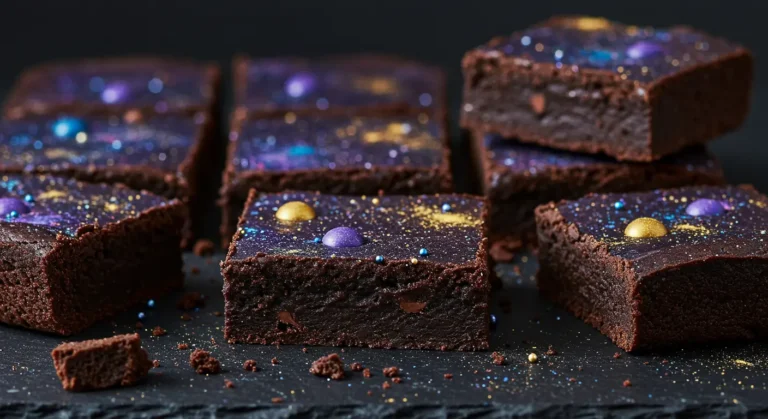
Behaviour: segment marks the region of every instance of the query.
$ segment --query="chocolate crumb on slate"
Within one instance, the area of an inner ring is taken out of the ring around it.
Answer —
[[[453,374],[449,373],[445,373],[444,376],[445,379],[449,379],[449,380],[453,378]]]
[[[272,403],[274,404],[278,404],[283,403],[284,399],[280,397],[273,397],[271,400]]]
[[[569,377],[569,382],[573,383],[577,382],[577,379],[573,377],[571,377],[570,379]]]
[[[621,358],[621,354],[619,352],[615,352],[613,356],[614,359],[618,359]]]
[[[220,362],[207,351],[200,349],[195,349],[190,355],[190,365],[194,368],[196,373],[201,374],[218,374],[221,370]]]
[[[670,362],[666,359],[665,359],[660,362],[663,364],[667,364]]]
[[[185,313],[183,313],[180,317],[181,320],[184,321],[190,321],[192,318],[189,314]]]
[[[371,372],[369,368],[365,368],[362,373],[364,378],[370,378],[372,376]]]
[[[648,365],[651,363],[649,361],[645,361],[644,360],[643,365]]]
[[[361,363],[357,362],[350,364],[350,369],[353,371],[358,372],[363,371],[363,367]]]
[[[135,329],[142,329],[144,328],[144,324],[142,322],[138,321],[135,325]]]
[[[243,366],[244,370],[254,372],[258,371],[258,367],[256,361],[251,359],[249,359],[244,362]]]
[[[191,273],[194,275],[198,275],[201,271],[198,267],[195,266],[191,268]]]
[[[386,390],[391,388],[391,384],[387,381],[385,381],[384,383],[383,381],[382,387],[385,391]]]
[[[393,367],[388,367],[383,369],[383,373],[385,377],[395,377],[399,375],[399,368],[392,366]]]
[[[197,308],[204,307],[205,303],[203,296],[200,292],[186,292],[178,302],[176,307],[181,310],[191,310]]]
[[[328,377],[334,380],[340,380],[345,377],[344,364],[338,355],[336,353],[321,357],[312,363],[309,372],[317,376]]]
[[[493,352],[491,355],[493,364],[501,366],[506,364],[506,357],[501,354],[497,352]]]
[[[159,360],[156,359],[152,361],[152,364],[153,368],[159,368],[161,365]]]
[[[186,343],[180,343],[177,345],[177,349],[181,350],[185,350],[189,348],[189,345]]]
[[[215,246],[212,241],[205,239],[201,239],[197,240],[193,248],[193,253],[198,256],[208,256],[214,253]]]
[[[217,317],[221,317],[223,314],[223,313],[219,311],[215,311],[214,310],[213,315]]]
[[[235,387],[234,383],[230,380],[229,379],[225,379],[224,382],[225,387],[230,389]]]
[[[369,396],[373,396],[373,392],[369,390],[366,394]]]
[[[400,377],[393,377],[392,380],[393,383],[398,384],[402,383],[402,378]]]
[[[305,347],[306,348],[302,348],[302,352],[305,353],[309,352],[307,351],[309,350]]]
[[[279,360],[275,357],[274,356],[271,360],[271,364],[274,365],[275,365],[279,364]]]
[[[167,333],[167,331],[163,328],[159,326],[157,326],[153,329],[152,334],[152,335],[157,337],[166,335]]]
[[[546,353],[547,356],[554,356],[558,355],[558,351],[553,348],[552,345],[549,345],[547,350]]]
[[[623,385],[625,387],[631,387],[632,385],[631,381],[629,379],[625,379],[627,380],[624,380]]]

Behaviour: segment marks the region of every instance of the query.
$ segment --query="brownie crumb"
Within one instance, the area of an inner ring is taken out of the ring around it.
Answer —
[[[213,314],[213,315],[217,317],[221,317],[223,315],[222,312],[218,311],[214,311]]]
[[[186,292],[182,297],[177,304],[177,308],[181,310],[191,310],[197,308],[204,307],[205,303],[203,296],[200,292]]]
[[[391,388],[391,384],[387,381],[385,381],[384,383],[383,381],[382,387],[385,391],[386,390]]]
[[[501,354],[497,352],[493,352],[491,355],[493,364],[501,366],[506,364],[506,357]]]
[[[144,324],[142,322],[138,321],[137,321],[135,325],[135,329],[139,330],[144,328]]]
[[[189,345],[186,343],[180,343],[177,345],[177,349],[181,350],[185,350],[189,348]]]
[[[444,375],[444,379],[448,379],[449,380],[453,378],[453,374],[449,373],[445,373]]]
[[[190,321],[192,319],[190,315],[186,313],[183,313],[180,317],[181,320],[184,321]]]
[[[644,360],[643,365],[648,365],[651,363],[649,361],[645,361]]]
[[[613,357],[614,359],[618,359],[621,358],[621,354],[619,352],[615,352],[617,353],[614,353]]]
[[[670,362],[666,359],[664,359],[660,362],[663,364],[667,364]]]
[[[624,380],[623,385],[625,387],[631,387],[632,385],[631,381],[629,379],[625,379],[627,380]]]
[[[152,335],[156,337],[163,336],[167,334],[167,331],[163,328],[159,326],[157,326],[153,329],[152,334]]]
[[[383,373],[385,377],[397,377],[399,374],[399,368],[392,366],[393,367],[388,367],[383,369]]]
[[[552,345],[549,345],[547,350],[546,353],[547,356],[556,356],[559,354],[557,350],[554,349]]]
[[[224,383],[225,388],[226,388],[230,389],[235,387],[234,383],[230,380],[225,378]]]
[[[283,403],[284,399],[280,397],[273,397],[271,400],[272,403],[274,404],[278,404]]]
[[[194,368],[196,373],[201,374],[218,374],[221,370],[220,362],[207,351],[200,349],[195,349],[190,355],[190,365]]]
[[[159,360],[156,359],[152,361],[152,364],[153,368],[159,368],[161,365]]]
[[[583,368],[584,367],[581,366],[577,367],[577,370],[581,372],[582,370],[583,372]]]
[[[251,359],[249,359],[244,362],[243,366],[244,370],[254,372],[258,371],[258,367],[256,361]]]
[[[569,380],[569,382],[573,383],[577,382],[577,379],[573,377],[570,377]]]
[[[198,256],[209,256],[213,254],[215,247],[214,243],[212,241],[205,239],[198,239],[193,247],[193,253]]]
[[[198,267],[192,267],[191,269],[191,273],[194,275],[198,275],[201,271]]]
[[[344,364],[338,355],[336,353],[321,357],[312,363],[309,372],[317,376],[325,377],[329,377],[334,380],[340,380],[345,377]]]
[[[366,394],[369,396],[373,396],[373,391],[369,390]]]
[[[303,349],[302,347],[302,352],[305,353],[309,352],[308,351],[308,350],[305,346]]]
[[[271,360],[271,364],[273,365],[277,365],[279,364],[279,360],[275,357],[274,356]]]
[[[393,377],[392,380],[393,383],[398,384],[402,383],[402,378],[400,377]]]
[[[371,378],[372,375],[371,372],[369,368],[366,368],[362,371],[364,379],[365,378]]]
[[[350,364],[350,369],[353,371],[358,372],[363,371],[363,367],[361,363],[357,362]]]

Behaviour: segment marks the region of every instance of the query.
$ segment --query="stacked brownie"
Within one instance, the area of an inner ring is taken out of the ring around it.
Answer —
[[[630,26],[591,17],[557,17],[514,34],[497,38],[467,53],[462,61],[465,80],[461,125],[472,138],[476,169],[489,199],[489,223],[494,255],[505,259],[516,246],[534,240],[533,208],[539,204],[558,199],[574,199],[590,192],[619,192],[704,184],[716,185],[724,182],[719,166],[702,144],[738,127],[748,113],[753,61],[748,51],[735,44],[682,26],[664,29]]]
[[[278,192],[286,190],[308,190],[334,194],[375,195],[379,193],[414,194],[448,192],[452,190],[448,139],[445,127],[445,89],[442,71],[428,66],[384,56],[360,56],[331,58],[311,61],[290,58],[253,60],[241,58],[234,61],[235,99],[236,110],[233,117],[228,154],[221,192],[221,203],[223,207],[222,240],[226,243],[231,239],[251,187],[260,192]]]

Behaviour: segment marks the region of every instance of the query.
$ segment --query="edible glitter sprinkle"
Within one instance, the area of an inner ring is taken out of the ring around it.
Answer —
[[[380,264],[384,262],[384,257],[380,255],[379,255],[375,257],[375,262]]]
[[[703,63],[710,63],[736,51],[741,47],[723,39],[713,37],[686,27],[655,28],[626,25],[599,18],[577,17],[561,17],[539,24],[505,38],[496,39],[477,49],[489,54],[502,54],[508,57],[518,57],[525,62],[550,63],[578,71],[584,69],[610,70],[630,81],[649,82],[684,70]]]
[[[155,301],[151,299],[147,302],[147,306],[151,308],[153,308],[155,305]]]
[[[625,203],[623,200],[619,200],[614,203],[614,208],[618,210],[620,210],[624,208],[626,204]]]
[[[137,317],[140,319],[144,319],[146,316],[144,312],[139,312]]]
[[[451,205],[447,203],[444,203],[441,208],[442,212],[450,212],[452,208],[451,209]]]

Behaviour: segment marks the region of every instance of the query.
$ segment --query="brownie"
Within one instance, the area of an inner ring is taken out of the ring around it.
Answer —
[[[70,335],[142,301],[158,297],[181,286],[183,282],[181,250],[178,246],[187,211],[182,203],[145,192],[139,192],[124,187],[85,183],[46,175],[1,175],[0,180],[0,259],[4,265],[0,272],[0,321],[17,326],[65,335]]]
[[[591,192],[630,192],[693,185],[722,185],[724,181],[722,170],[717,160],[702,146],[695,146],[653,163],[619,162],[606,156],[585,154],[549,149],[508,139],[495,134],[471,134],[475,160],[474,166],[479,169],[477,174],[488,201],[487,224],[491,246],[491,256],[502,262],[519,246],[529,244],[535,245],[535,231],[534,210],[538,205],[562,199],[575,199]]]
[[[624,194],[591,194],[578,200],[547,204],[536,209],[540,263],[538,286],[543,293],[601,331],[624,350],[635,351],[721,340],[748,340],[768,337],[768,208],[768,199],[750,187],[724,186],[692,186],[683,188]]]
[[[446,111],[445,77],[439,68],[389,56],[363,55],[359,56],[342,56],[311,60],[295,58],[251,59],[240,57],[233,62],[234,73],[235,105],[243,111],[256,116],[279,116],[289,111],[298,114],[324,115],[333,114],[357,115],[412,114],[426,113],[433,116],[444,115]]]
[[[147,352],[141,347],[141,341],[138,334],[125,334],[103,339],[98,339],[76,342],[63,343],[55,348],[51,353],[56,371],[64,389],[70,391],[85,391],[102,389],[119,386],[132,386],[146,377],[153,364],[149,359]]]
[[[462,63],[465,81],[461,123],[463,127],[483,130],[554,148],[591,153],[605,153],[620,160],[653,161],[691,145],[703,143],[739,127],[748,113],[753,70],[751,54],[744,47],[682,26],[660,29],[624,25],[599,18],[569,16],[555,18],[508,36],[498,37],[466,54]]]
[[[485,202],[480,198],[454,194],[413,196],[387,195],[378,197],[326,195],[308,192],[288,192],[280,194],[259,194],[254,190],[250,195],[236,234],[223,264],[225,307],[225,337],[230,343],[286,344],[456,350],[483,350],[489,346],[489,296],[491,288],[487,263],[487,244],[482,219]]]
[[[285,118],[239,119],[234,122],[230,138],[228,157],[221,192],[221,203],[223,207],[222,240],[226,245],[231,238],[250,189],[254,188],[261,192],[278,192],[286,190],[305,190],[336,194],[375,195],[382,191],[389,194],[415,194],[448,192],[452,190],[449,141],[442,123],[425,115],[394,117],[299,117],[292,114]]]
[[[27,70],[20,76],[4,108],[5,117],[14,119],[36,114],[53,115],[60,113],[88,114],[93,113],[107,113],[115,115],[130,111],[157,113],[183,113],[191,115],[203,110],[214,115],[219,102],[220,72],[216,64],[155,57],[132,57],[92,59],[44,64]]]
[[[131,120],[114,116],[89,116],[31,117],[20,120],[0,121],[0,173],[38,173],[69,177],[89,182],[121,183],[138,190],[145,190],[169,198],[178,198],[189,204],[195,225],[193,229],[199,233],[204,216],[202,212],[207,202],[202,202],[201,191],[212,173],[212,155],[216,136],[211,118],[200,111],[195,116],[173,115],[154,115]]]

